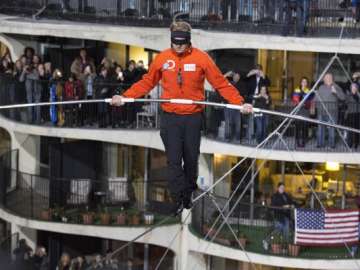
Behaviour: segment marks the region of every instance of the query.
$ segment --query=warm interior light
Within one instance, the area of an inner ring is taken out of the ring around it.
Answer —
[[[338,162],[326,162],[325,167],[327,171],[339,171],[340,165]]]

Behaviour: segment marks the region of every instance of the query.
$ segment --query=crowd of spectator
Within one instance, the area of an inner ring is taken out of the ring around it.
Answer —
[[[142,61],[137,62],[130,60],[125,69],[115,62],[105,57],[98,66],[85,49],[80,49],[79,54],[73,61],[68,71],[69,76],[65,77],[63,72],[48,61],[42,61],[41,57],[35,53],[34,48],[26,47],[21,58],[13,62],[8,52],[1,59],[0,67],[1,91],[1,100],[3,104],[32,103],[52,101],[68,101],[82,99],[100,99],[109,98],[116,94],[120,94],[140,79],[147,72]],[[317,94],[307,95],[312,85],[308,78],[303,77],[293,91],[291,96],[292,106],[298,105],[302,100],[306,99],[298,114],[307,117],[316,118],[323,121],[346,125],[357,129],[360,128],[360,96],[359,92],[360,80],[360,72],[354,72],[351,85],[342,88],[335,82],[332,73],[326,74],[323,79],[323,83],[317,90]],[[51,124],[57,126],[135,127],[137,113],[142,109],[140,104],[132,104],[121,107],[112,107],[105,103],[89,103],[85,104],[27,107],[26,112],[16,109],[7,111],[10,118],[25,121],[32,124]],[[245,116],[234,110],[229,109],[219,110],[211,108],[206,133],[211,136],[230,142],[239,143],[243,140],[251,141],[255,139],[258,144],[265,139],[269,132],[270,120],[268,115],[261,113]],[[261,65],[257,65],[244,76],[229,70],[225,75],[245,99],[246,103],[252,103],[255,107],[263,109],[274,109],[273,101],[269,89],[271,82],[264,72]],[[315,128],[307,123],[300,121],[295,121],[295,136],[296,146],[303,148],[316,132],[317,147],[335,147],[337,134],[334,128],[329,128],[319,125]],[[359,145],[359,137],[357,133],[343,133],[349,146],[356,149]],[[223,102],[215,92],[209,92],[208,99],[212,101]]]
[[[270,23],[280,23],[284,25],[283,34],[288,34],[290,26],[292,22],[293,14],[296,14],[296,31],[300,36],[304,33],[306,24],[309,18],[311,8],[320,8],[324,5],[321,1],[309,0],[220,0],[204,0],[200,5],[201,9],[207,10],[207,15],[202,18],[204,20],[229,21],[256,21]],[[194,11],[195,7],[191,0],[180,0],[175,3],[170,3],[176,1],[158,1],[161,6],[157,11],[155,8],[155,1],[140,0],[138,3],[134,0],[128,0],[120,7],[124,8],[123,15],[128,16],[147,16],[154,17],[158,15],[162,17],[171,17],[172,13],[176,14],[183,13],[182,18],[188,18],[190,13]],[[338,0],[333,3],[328,4],[328,8],[333,8],[338,7],[344,9],[351,9],[352,16],[357,21],[359,21],[360,0]],[[61,8],[63,13],[71,12],[72,10],[69,0],[61,0]],[[78,4],[74,6],[81,12],[85,12],[90,9]]]
[[[134,270],[139,269],[143,269],[143,265],[139,266],[136,266],[133,259],[123,259],[111,258],[110,252],[103,256],[99,254],[95,254],[86,256],[79,256],[71,257],[69,253],[63,252],[58,261],[54,270],[124,270],[130,269]],[[50,270],[51,266],[48,255],[44,246],[40,246],[36,247],[35,252],[28,245],[25,239],[20,239],[17,247],[13,251],[14,259],[8,266],[2,265],[7,270]]]
[[[2,101],[11,104],[27,102],[34,103],[52,101],[68,101],[82,99],[100,99],[109,98],[115,94],[120,94],[147,73],[143,61],[130,60],[125,69],[120,65],[104,57],[99,66],[95,67],[95,62],[87,53],[86,49],[80,49],[79,56],[74,59],[69,70],[63,71],[48,61],[42,61],[41,57],[30,47],[26,47],[21,58],[13,62],[8,52],[1,58],[0,72],[2,76],[2,95],[10,95],[2,97]],[[133,106],[126,106],[121,110],[102,103],[93,104],[58,106],[44,107],[29,107],[25,116],[28,123],[39,124],[49,122],[57,126],[93,125],[96,120],[99,127],[105,127],[111,124],[115,127],[121,125],[132,125],[138,108]],[[10,110],[10,118],[20,120],[19,110]],[[65,77],[65,73],[70,73],[69,77]]]
[[[303,104],[298,112],[298,115],[317,119],[322,121],[345,125],[356,129],[360,129],[360,72],[354,72],[351,83],[342,88],[335,82],[332,73],[325,74],[323,82],[315,93],[309,94],[311,86],[308,78],[303,77],[292,92],[291,96],[292,106],[296,106],[303,101]],[[269,116],[262,113],[255,113],[249,116],[244,116],[233,110],[225,109],[223,116],[221,111],[214,111],[211,117],[216,121],[211,121],[216,127],[209,127],[210,135],[219,136],[219,129],[221,121],[225,122],[224,133],[224,137],[226,141],[231,141],[238,143],[244,136],[250,141],[254,136],[258,144],[264,140],[268,134],[269,124]],[[271,83],[269,79],[264,73],[261,65],[256,65],[254,69],[250,70],[243,79],[239,73],[230,71],[225,74],[243,97],[247,103],[252,103],[255,107],[263,109],[272,109],[272,99],[268,89]],[[330,147],[335,148],[337,134],[335,128],[328,128],[322,125],[318,125],[313,133],[316,134],[316,142],[318,148]],[[311,139],[310,128],[310,124],[303,121],[295,121],[295,136],[296,146],[300,148],[305,147],[307,142]],[[359,146],[359,135],[352,132],[340,133],[346,140],[349,146],[355,149]]]

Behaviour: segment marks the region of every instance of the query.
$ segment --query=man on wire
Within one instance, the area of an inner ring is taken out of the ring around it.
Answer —
[[[145,95],[159,83],[160,79],[163,92],[161,98],[166,99],[187,99],[199,101],[204,100],[204,82],[206,78],[215,89],[231,104],[242,105],[244,100],[236,89],[229,83],[209,56],[204,52],[191,46],[191,26],[184,21],[174,22],[170,25],[171,37],[171,48],[159,53],[151,65],[148,73],[143,76],[142,80],[136,83],[121,96],[117,95],[113,96],[110,104],[118,106],[125,104],[123,98],[138,98]],[[197,187],[196,182],[198,174],[198,159],[200,151],[203,106],[194,104],[184,104],[162,103],[163,114],[161,118],[160,135],[165,147],[168,166],[168,182],[172,198],[175,203],[174,214],[180,214],[183,208],[190,209],[192,205],[192,193]],[[252,113],[252,105],[243,104],[243,113]]]

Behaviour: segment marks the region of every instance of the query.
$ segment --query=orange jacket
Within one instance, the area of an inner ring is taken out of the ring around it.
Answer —
[[[209,82],[230,104],[242,104],[244,100],[237,90],[228,81],[223,75],[212,60],[207,53],[195,48],[189,48],[184,54],[180,56],[170,48],[162,52],[155,58],[150,67],[148,73],[144,75],[142,79],[125,92],[123,96],[131,98],[138,98],[145,95],[159,83],[160,79],[163,92],[161,98],[166,99],[189,99],[199,101],[204,101],[204,83],[205,77]],[[167,103],[162,103],[162,109],[167,112],[179,114],[192,114],[203,110],[203,106],[199,105],[190,105]]]

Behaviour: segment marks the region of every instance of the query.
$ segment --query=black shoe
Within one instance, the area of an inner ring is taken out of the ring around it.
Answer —
[[[192,198],[192,194],[190,191],[189,195],[185,195],[183,198],[182,203],[184,208],[187,209],[191,209],[193,206]]]

